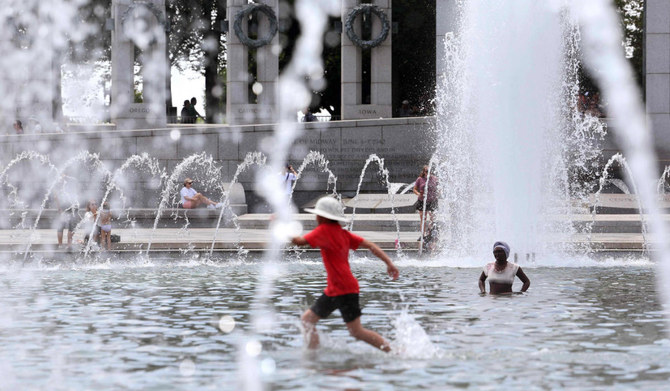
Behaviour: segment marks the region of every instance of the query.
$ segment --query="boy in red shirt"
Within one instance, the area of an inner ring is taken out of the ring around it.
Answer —
[[[318,200],[314,209],[304,209],[308,212],[315,214],[318,225],[313,231],[303,236],[293,238],[292,243],[296,245],[309,245],[314,248],[319,247],[327,273],[327,286],[322,296],[302,315],[301,319],[309,339],[309,348],[316,348],[319,343],[318,335],[315,327],[319,319],[328,317],[335,309],[339,309],[351,336],[361,340],[386,352],[390,351],[390,346],[379,333],[363,328],[360,321],[361,312],[359,302],[359,287],[358,282],[351,272],[348,260],[349,249],[355,250],[360,247],[366,248],[387,264],[387,272],[394,280],[398,278],[399,272],[386,253],[375,244],[366,240],[361,237],[343,229],[338,222],[346,220],[342,212],[342,207],[339,201],[331,197],[324,197]]]

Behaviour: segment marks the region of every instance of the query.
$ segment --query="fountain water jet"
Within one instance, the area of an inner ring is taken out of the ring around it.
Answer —
[[[328,168],[329,162],[323,154],[317,151],[310,151],[305,157],[300,165],[296,171],[297,173],[296,179],[292,185],[291,194],[291,198],[298,181],[301,177],[303,172],[309,164],[315,164],[322,170],[320,171],[328,174],[328,185],[333,184],[332,195],[337,198],[341,200],[341,196],[337,192],[336,188],[337,182],[337,176]]]
[[[122,174],[129,168],[133,166],[140,167],[145,164],[152,176],[157,176],[163,181],[167,176],[164,169],[161,169],[158,162],[155,158],[151,158],[146,152],[140,155],[134,155],[130,157],[118,168],[110,178],[104,194],[100,203],[100,205],[104,205],[112,189],[116,189],[121,193],[120,197],[122,202],[122,209],[125,209],[125,197],[121,189],[117,186],[117,182]],[[98,215],[89,233],[89,238],[93,237],[100,215]],[[86,257],[90,251],[92,242],[90,239],[86,245],[84,252],[84,257]]]
[[[656,155],[653,146],[652,136],[646,124],[645,111],[640,99],[640,95],[630,66],[623,57],[621,47],[621,32],[618,17],[610,2],[603,0],[595,0],[583,2],[573,0],[570,4],[583,29],[585,64],[593,71],[604,95],[609,102],[610,109],[613,114],[613,121],[618,131],[615,136],[620,140],[634,176],[639,185],[639,197],[649,214],[651,231],[658,239],[655,254],[659,260],[659,268],[658,279],[662,297],[666,304],[670,303],[670,247],[667,242],[666,228],[660,213],[655,190]]]
[[[396,243],[399,243],[400,237],[400,227],[399,222],[395,213],[395,208],[394,204],[395,194],[391,190],[391,184],[389,178],[389,171],[385,168],[384,159],[380,158],[375,154],[371,154],[366,161],[359,177],[356,193],[353,199],[353,205],[351,219],[347,229],[351,231],[355,220],[356,212],[356,202],[368,167],[372,162],[376,162],[378,166],[378,171],[381,175],[387,188],[387,192],[390,196],[391,202],[391,211],[396,228]],[[402,256],[402,248],[398,246],[398,251]]]
[[[207,172],[209,177],[204,180],[213,183],[220,183],[220,170],[214,166],[214,162],[211,156],[207,156],[205,152],[194,154],[182,160],[175,168],[171,174],[167,179],[161,195],[161,198],[147,247],[146,254],[149,255],[154,233],[157,228],[162,212],[168,205],[171,193],[173,196],[180,193],[175,189],[178,187],[179,179],[183,180],[183,176],[187,168],[194,164],[197,164],[204,167],[208,167]]]
[[[59,174],[49,187],[40,206],[40,208],[31,231],[30,239],[24,254],[24,261],[27,260],[33,240],[33,233],[37,228],[39,221],[54,188],[60,183],[62,179],[60,174],[73,164],[77,162],[83,162],[88,160],[92,160],[92,167],[96,170],[104,172],[106,176],[110,177],[111,173],[104,167],[97,154],[92,154],[87,151],[83,151],[67,161],[59,171]]]
[[[436,128],[438,141],[437,157],[449,174],[440,184],[449,206],[453,238],[449,250],[459,256],[485,256],[492,242],[505,239],[519,253],[546,253],[569,250],[547,240],[547,235],[569,237],[575,231],[571,224],[546,218],[553,212],[571,213],[571,198],[582,189],[571,188],[571,177],[581,170],[571,169],[574,162],[588,172],[598,155],[593,146],[602,134],[602,127],[586,120],[576,113],[575,94],[578,90],[576,66],[578,32],[563,10],[545,2],[525,0],[513,2],[501,1],[460,3],[461,16],[458,36],[448,35],[445,40],[447,73],[441,76],[436,102],[438,115]]]
[[[304,81],[308,79],[322,79],[324,69],[321,54],[323,50],[323,36],[327,27],[329,15],[336,16],[340,11],[340,2],[335,0],[312,1],[308,0],[297,0],[295,4],[295,15],[300,23],[301,33],[296,43],[292,59],[278,80],[277,96],[279,121],[272,136],[262,144],[268,155],[268,165],[259,174],[256,181],[258,193],[266,199],[275,213],[275,218],[270,225],[271,239],[265,254],[265,264],[259,277],[260,281],[255,296],[258,308],[252,311],[252,324],[255,333],[268,328],[272,323],[273,313],[270,303],[274,281],[279,271],[276,261],[279,259],[287,237],[296,233],[298,226],[292,222],[292,210],[288,196],[282,189],[282,183],[276,173],[282,171],[289,155],[289,149],[299,134],[294,122],[295,112],[309,106],[312,93]],[[248,373],[248,368],[257,366],[257,358],[241,350],[241,370]],[[261,389],[258,378],[245,376],[245,389]]]
[[[259,152],[250,152],[245,157],[242,163],[238,165],[235,173],[229,184],[228,191],[226,191],[221,185],[222,197],[222,201],[223,205],[218,217],[215,231],[213,236],[209,254],[210,258],[212,255],[214,250],[216,239],[224,212],[229,209],[233,216],[232,220],[237,234],[237,241],[235,245],[238,247],[238,255],[242,255],[243,249],[238,245],[241,240],[239,232],[240,228],[237,217],[230,207],[230,192],[234,184],[237,183],[239,175],[245,171],[250,167],[254,165],[261,167],[264,167],[266,163],[266,156]]]

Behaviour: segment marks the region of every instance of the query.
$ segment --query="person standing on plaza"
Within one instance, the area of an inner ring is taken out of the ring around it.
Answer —
[[[97,203],[93,200],[88,200],[86,207],[86,211],[84,217],[80,223],[82,230],[83,228],[84,236],[83,242],[86,243],[90,240],[90,236],[93,235],[93,241],[99,244],[100,230],[96,223],[96,220],[98,216],[98,212]]]
[[[302,110],[303,115],[302,122],[317,122],[318,120],[309,107],[306,108]]]
[[[190,110],[190,104],[189,100],[184,100],[183,106],[180,113],[181,121],[182,124],[192,123],[194,122],[191,117]]]
[[[309,348],[313,349],[318,347],[319,340],[315,324],[321,319],[328,317],[335,309],[339,309],[342,317],[351,336],[386,352],[390,351],[389,343],[379,334],[363,327],[360,320],[362,314],[359,302],[359,285],[357,279],[352,274],[348,260],[349,250],[355,250],[360,247],[367,248],[387,265],[387,274],[394,280],[398,279],[399,271],[385,252],[375,244],[342,228],[338,222],[346,222],[341,203],[334,198],[327,196],[318,200],[314,209],[305,209],[305,211],[316,215],[317,227],[306,235],[292,238],[292,243],[299,246],[309,245],[314,248],[320,248],[322,258],[327,274],[327,285],[324,292],[310,308],[304,312],[301,318]]]
[[[78,213],[79,209],[78,195],[78,191],[76,187],[74,178],[64,175],[62,175],[57,187],[53,193],[53,202],[58,212],[58,216],[56,220],[57,242],[57,247],[61,248],[63,244],[63,238],[64,230],[68,230],[67,239],[67,245],[66,249],[70,252],[76,227],[79,219]]]
[[[287,163],[285,172],[282,179],[284,183],[285,193],[288,197],[291,197],[293,190],[293,184],[297,179],[297,173],[291,165]]]
[[[429,170],[429,166],[423,166],[422,170],[414,185],[413,191],[417,196],[417,200],[415,204],[415,208],[420,215],[420,226],[422,230],[421,235],[418,240],[420,241],[424,234],[426,229],[426,225],[434,223],[434,212],[438,207],[438,179],[434,172],[430,172],[430,178],[428,178]],[[429,218],[427,222],[425,214],[426,212]],[[424,202],[425,204],[425,212],[424,209]],[[428,186],[427,192],[425,191]],[[430,226],[428,228],[430,231]]]
[[[196,123],[198,117],[202,119],[204,122],[205,118],[196,110],[197,99],[193,96],[190,101],[189,112],[189,116],[192,122],[190,123]]]
[[[414,110],[410,107],[409,102],[408,100],[403,100],[400,108],[398,108],[398,117],[409,117],[414,115]]]
[[[109,203],[105,202],[99,212],[100,216],[99,215],[98,225],[100,233],[100,241],[101,247],[105,248],[105,245],[108,251],[111,250],[111,232],[112,228],[111,224],[112,216],[111,211],[109,208]]]
[[[23,126],[21,121],[17,119],[14,123],[13,126],[13,128],[16,134],[24,134],[24,131]]]

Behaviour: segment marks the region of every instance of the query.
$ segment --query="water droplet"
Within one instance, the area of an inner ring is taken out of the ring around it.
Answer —
[[[260,95],[263,91],[263,86],[261,83],[257,82],[255,82],[252,86],[252,90],[255,95]]]
[[[248,355],[254,357],[258,356],[261,352],[262,350],[262,346],[260,342],[256,340],[252,340],[252,341],[247,342],[245,349]]]
[[[276,365],[275,361],[271,358],[266,358],[261,361],[261,370],[263,374],[270,374],[274,373],[276,369]]]
[[[175,141],[179,140],[181,135],[180,131],[176,129],[175,129],[171,131],[170,134],[171,139]]]
[[[221,317],[218,323],[218,326],[221,331],[225,333],[229,333],[232,332],[235,327],[236,323],[234,318],[232,316],[226,315]]]
[[[189,377],[194,375],[196,368],[195,364],[192,360],[188,359],[184,359],[186,360],[183,360],[179,367],[180,372],[182,376]]]

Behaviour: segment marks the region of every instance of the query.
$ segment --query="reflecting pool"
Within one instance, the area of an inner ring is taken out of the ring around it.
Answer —
[[[305,255],[282,262],[283,272],[273,292],[274,320],[260,337],[251,335],[250,316],[261,262],[178,260],[124,261],[86,265],[57,262],[20,266],[4,266],[0,272],[0,389],[93,389],[97,390],[240,389],[239,379],[255,371],[268,389],[384,390],[466,388],[563,388],[666,389],[670,375],[670,345],[655,288],[654,265],[645,260],[595,261],[584,267],[523,267],[533,283],[527,294],[498,297],[478,295],[477,280],[481,269],[448,267],[446,261],[397,260],[402,276],[397,282],[388,281],[382,262],[358,256],[351,265],[361,284],[362,323],[391,340],[394,352],[387,355],[349,337],[338,311],[320,325],[322,347],[314,352],[304,349],[298,323],[299,315],[316,299],[325,285],[325,274],[319,258]],[[239,351],[258,338],[256,368],[240,368]]]

